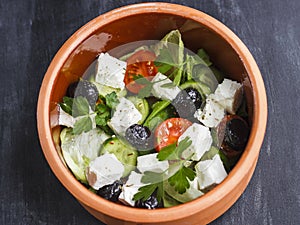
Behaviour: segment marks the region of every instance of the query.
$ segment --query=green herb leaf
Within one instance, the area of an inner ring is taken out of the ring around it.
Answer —
[[[139,192],[134,195],[133,200],[135,201],[139,200],[146,201],[156,190],[156,197],[159,203],[162,201],[164,195],[163,184],[161,181],[160,183],[156,183],[147,185],[140,188],[139,187]]]
[[[161,100],[163,101],[160,101],[156,103],[154,104],[156,105],[153,105],[151,114],[149,115],[144,123],[144,124],[148,124],[155,116],[166,108],[170,103],[170,101],[165,100]]]
[[[95,112],[101,114],[105,112],[111,110],[104,104],[98,104],[97,106],[96,104],[95,111]]]
[[[86,117],[81,118],[75,122],[73,130],[73,134],[77,134],[76,135],[83,133],[81,132],[87,132],[92,129],[92,122],[90,117],[88,116],[84,116]]]
[[[138,97],[141,98],[149,97],[151,94],[152,89],[153,85],[151,82],[150,84],[145,86],[146,87],[141,88],[138,94]]]
[[[144,201],[148,199],[151,195],[157,188],[157,184],[150,184],[145,186],[144,186],[140,188],[139,187],[139,192],[134,195],[133,200],[135,201],[139,200],[143,200]]]
[[[107,121],[108,121],[110,117],[110,113],[109,111],[105,111],[105,112],[101,114],[97,114],[95,117],[95,121],[98,126],[105,126],[107,125]]]
[[[63,102],[58,104],[61,106],[60,107],[67,113],[70,115],[72,115],[72,114],[73,98],[71,98],[66,96],[64,97],[63,98]]]
[[[186,192],[186,188],[187,189],[190,187],[189,180],[192,181],[196,177],[196,173],[191,169],[183,166],[171,177],[167,180],[170,184],[170,185],[174,186],[175,190],[176,191],[180,194],[182,194]]]
[[[177,86],[172,82],[169,83],[166,83],[160,86],[160,87],[167,88],[173,88]]]
[[[109,108],[114,109],[112,108],[116,108],[116,106],[117,106],[119,102],[116,92],[113,91],[112,93],[108,94],[105,96],[106,104]]]
[[[207,66],[211,66],[212,64],[212,62],[210,60],[208,55],[204,49],[199,49],[197,53],[198,56],[205,62]]]
[[[89,114],[89,104],[86,98],[81,96],[79,96],[73,99],[72,113],[72,116],[75,117],[87,115]]]
[[[164,173],[158,173],[150,171],[145,171],[143,176],[141,180],[141,182],[145,184],[150,183],[152,184],[162,182],[164,179]]]
[[[172,144],[171,144],[167,146],[166,146],[160,150],[157,156],[157,158],[159,161],[168,160],[174,160],[179,159],[176,157],[178,156],[174,154],[176,147],[176,143]]]
[[[169,145],[161,149],[157,156],[157,157],[159,161],[168,160],[181,160],[181,156],[182,152],[190,146],[192,142],[187,136],[186,138],[179,142],[177,147],[176,148],[176,143]]]
[[[175,152],[178,158],[182,158],[181,157],[182,152],[188,148],[192,143],[192,141],[188,138],[190,137],[187,137],[185,138],[181,141],[179,142],[177,148],[176,146]]]
[[[135,79],[135,81],[137,84],[144,85],[150,85],[151,83],[151,81],[150,81],[144,77],[143,76],[137,79]]]

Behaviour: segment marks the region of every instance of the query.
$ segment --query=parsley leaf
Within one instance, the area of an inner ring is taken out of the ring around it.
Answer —
[[[162,173],[158,173],[150,171],[145,171],[143,176],[141,180],[141,182],[145,184],[150,183],[158,183],[163,181],[164,179],[164,172]]]
[[[72,116],[76,117],[81,116],[83,116],[89,114],[89,109],[90,111],[89,104],[86,98],[81,96],[79,96],[73,99],[72,112]]]
[[[139,188],[139,192],[134,195],[133,200],[135,201],[139,200],[146,201],[156,190],[156,197],[159,203],[160,201],[161,203],[163,196],[164,193],[163,188],[163,184],[161,181],[160,183],[156,183],[147,185],[144,186]]]
[[[180,194],[181,194],[185,193],[186,189],[188,189],[190,186],[188,179],[191,181],[195,179],[196,174],[192,169],[182,166],[173,176],[168,179],[168,181],[170,184],[170,185],[174,186],[175,190],[176,191]]]
[[[186,138],[179,142],[177,147],[176,148],[176,143],[169,145],[161,149],[157,156],[157,158],[160,160],[158,161],[169,160],[181,160],[181,156],[182,152],[190,146],[192,142],[187,136]]]
[[[85,116],[81,118],[75,122],[73,130],[73,134],[81,134],[82,132],[86,132],[92,129],[92,122],[90,117],[89,116]]]
[[[116,92],[112,91],[114,92],[110,92],[112,93],[106,95],[105,97],[106,103],[107,106],[112,109],[116,107],[117,106],[119,102]]]
[[[71,98],[66,96],[64,97],[63,98],[63,102],[58,104],[61,106],[60,107],[67,113],[70,115],[72,115],[72,114],[73,98]]]

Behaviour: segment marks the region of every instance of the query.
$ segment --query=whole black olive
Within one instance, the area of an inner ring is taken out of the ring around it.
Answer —
[[[190,119],[188,118],[193,118],[196,111],[196,110],[200,108],[202,103],[202,99],[200,94],[196,89],[192,88],[187,88],[179,92],[179,93],[172,102],[172,104],[175,108],[179,117]]]
[[[113,202],[117,202],[118,200],[118,198],[122,190],[122,187],[123,183],[121,181],[117,180],[112,184],[104,186],[97,191],[97,194],[102,197]]]
[[[139,150],[147,150],[152,149],[154,144],[153,141],[153,137],[152,137],[150,129],[148,127],[137,124],[134,124],[127,128],[125,132],[125,137],[126,139],[131,145]]]
[[[221,150],[222,150],[228,153],[233,152],[231,151],[241,152],[245,149],[248,139],[250,133],[250,129],[246,121],[242,118],[236,115],[227,115],[221,122],[218,127],[218,133],[219,141],[221,141]]]
[[[94,107],[98,99],[99,95],[99,93],[96,86],[92,83],[88,81],[84,80],[80,80],[82,81],[71,83],[69,86],[67,90],[67,96],[70,97],[75,98],[73,97],[81,96],[85,97],[88,101],[91,107]]]

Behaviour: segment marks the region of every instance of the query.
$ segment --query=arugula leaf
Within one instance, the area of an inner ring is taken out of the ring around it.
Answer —
[[[70,115],[72,115],[72,114],[73,98],[71,98],[66,96],[64,97],[63,98],[63,102],[58,104],[61,106],[60,107],[67,113]]]
[[[112,109],[116,107],[118,105],[119,101],[117,95],[115,91],[111,92],[111,93],[106,95],[105,97],[106,103],[107,106]]]
[[[170,83],[166,83],[160,86],[160,87],[167,88],[173,88],[177,86],[172,82]]]
[[[191,181],[196,177],[196,174],[192,169],[182,166],[173,176],[168,179],[168,181],[170,184],[170,185],[174,186],[175,190],[176,191],[180,194],[181,194],[185,193],[186,189],[188,189],[190,186],[188,179]]]
[[[81,116],[83,116],[89,114],[89,104],[86,98],[81,96],[79,96],[73,99],[72,113],[72,116],[76,117]]]
[[[152,111],[144,123],[144,124],[148,124],[155,116],[166,108],[170,103],[170,101],[165,100],[161,100],[163,101],[160,101],[156,103],[155,104],[152,109]]]
[[[81,118],[75,122],[73,130],[73,134],[81,134],[82,132],[86,132],[92,129],[92,122],[90,117],[88,116],[83,116],[85,117]]]
[[[207,66],[211,66],[212,64],[208,55],[204,49],[199,49],[197,53],[198,56],[205,62]]]

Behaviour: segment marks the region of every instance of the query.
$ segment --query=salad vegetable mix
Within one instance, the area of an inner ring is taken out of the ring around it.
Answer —
[[[107,53],[102,53],[97,57],[93,73],[68,86],[66,95],[58,106],[59,114],[58,123],[62,128],[60,135],[62,156],[75,177],[89,189],[106,199],[135,207],[153,209],[161,207],[169,207],[190,201],[204,194],[224,180],[239,158],[247,143],[250,130],[242,84],[226,78],[213,64],[203,48],[194,53],[185,48],[179,30],[173,30],[162,39],[154,44],[140,46],[130,53],[117,58]]]

